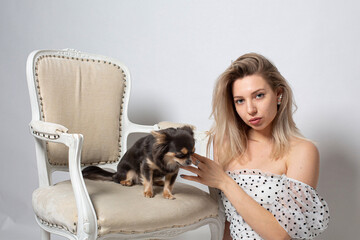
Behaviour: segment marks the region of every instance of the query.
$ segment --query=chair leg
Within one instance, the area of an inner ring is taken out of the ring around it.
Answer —
[[[50,233],[42,229],[41,230],[41,240],[50,240]]]
[[[223,233],[220,226],[219,225],[214,223],[210,223],[209,226],[211,233],[211,240],[221,240],[223,236]]]

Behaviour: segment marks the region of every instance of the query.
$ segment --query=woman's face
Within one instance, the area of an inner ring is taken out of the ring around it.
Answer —
[[[252,75],[242,78],[236,79],[232,87],[233,99],[237,113],[245,123],[253,129],[259,131],[266,130],[270,130],[272,125],[271,124],[277,113],[277,104],[278,98],[277,94],[273,91],[267,82],[261,76],[257,75]]]

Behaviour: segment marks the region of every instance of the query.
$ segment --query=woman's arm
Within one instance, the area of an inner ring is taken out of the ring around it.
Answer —
[[[193,156],[193,162],[199,161],[198,168],[188,166],[182,168],[195,174],[198,176],[190,176],[182,175],[181,177],[185,179],[198,182],[218,189],[222,191],[238,212],[247,223],[256,232],[264,239],[292,239],[277,221],[275,217],[252,198],[229,176],[224,172],[219,164],[205,157],[195,154]]]
[[[284,239],[291,239],[287,232],[285,230],[278,222],[276,218],[268,211],[258,203],[244,191],[237,184],[234,180],[229,177],[224,182],[221,189],[228,199],[236,209],[238,213],[250,227],[264,239],[268,240],[273,239],[279,240]]]

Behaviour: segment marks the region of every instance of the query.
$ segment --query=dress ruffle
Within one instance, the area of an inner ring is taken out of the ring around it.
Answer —
[[[284,174],[280,175],[265,172],[255,169],[241,169],[243,170],[227,171],[228,175],[232,177],[244,191],[256,200],[262,206],[272,213],[279,223],[288,233],[294,239],[311,239],[317,236],[325,230],[328,226],[330,218],[328,206],[324,199],[320,196],[314,188],[302,182],[295,179],[289,178]],[[227,219],[231,224],[230,228],[233,239],[237,239],[240,236],[245,238],[250,235],[258,237],[255,239],[261,239],[245,222],[225,196],[222,193],[223,202]]]

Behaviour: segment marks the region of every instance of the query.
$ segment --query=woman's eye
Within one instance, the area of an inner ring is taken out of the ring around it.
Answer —
[[[262,93],[258,94],[257,93],[256,98],[259,99],[264,97],[264,94]]]
[[[238,99],[234,101],[236,102],[234,103],[239,104],[241,104],[245,101],[242,99]]]

